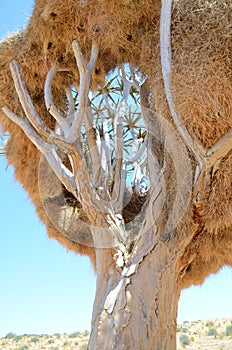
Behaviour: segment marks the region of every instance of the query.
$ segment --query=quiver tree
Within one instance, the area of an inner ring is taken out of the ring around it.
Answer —
[[[136,2],[106,1],[77,3],[71,0],[67,5],[57,0],[48,2],[36,0],[34,12],[25,30],[1,44],[1,126],[11,134],[6,146],[6,155],[15,168],[16,177],[25,187],[36,206],[38,214],[47,225],[49,235],[78,252],[89,255],[95,267],[97,276],[97,290],[93,312],[89,349],[175,349],[176,316],[179,296],[181,289],[194,283],[201,283],[208,274],[216,271],[225,264],[231,265],[231,186],[231,94],[231,1],[188,1]],[[120,97],[116,106],[111,101],[107,83],[101,89],[97,88],[105,75],[116,66],[120,67],[122,85]],[[137,129],[135,119],[127,117],[136,110],[128,106],[130,93],[139,90],[143,123]],[[95,104],[91,103],[90,96],[94,96]],[[129,66],[122,68],[127,61]]]

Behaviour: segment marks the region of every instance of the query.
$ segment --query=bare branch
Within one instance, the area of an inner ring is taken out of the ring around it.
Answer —
[[[91,57],[89,63],[87,65],[87,69],[89,73],[90,71],[90,77],[92,73],[94,68],[95,68],[96,63],[99,53],[99,48],[98,44],[94,41],[93,40],[91,51]]]
[[[138,68],[135,66],[131,65],[129,66],[130,68],[130,72],[132,77],[133,83],[133,85],[139,89],[140,89],[140,87],[144,84],[147,79],[147,76],[145,76],[141,74],[137,74],[135,73],[139,73]]]
[[[129,96],[131,88],[134,84],[134,82],[129,80],[126,74],[124,66],[123,66],[120,71],[120,75],[122,79],[123,83],[123,92],[122,101],[128,102],[127,101],[127,100]]]
[[[100,135],[98,126],[97,128],[96,126],[96,141],[98,148],[99,153],[101,156],[101,171],[99,181],[99,186],[104,187],[102,188],[108,189],[111,173],[111,161],[110,144],[109,127],[107,119],[102,116],[101,115],[102,123],[102,135]]]
[[[160,49],[161,59],[162,73],[164,82],[164,86],[166,97],[173,120],[177,129],[183,140],[187,146],[193,153],[200,166],[202,167],[202,158],[206,153],[206,151],[199,141],[194,137],[191,136],[186,128],[181,121],[176,110],[176,109],[172,94],[171,75],[171,39],[170,41],[171,23],[172,0],[163,0],[162,3],[160,21]]]
[[[29,94],[26,88],[21,72],[19,65],[16,61],[14,61],[10,64],[10,68],[11,72],[13,78],[16,91],[23,109],[27,117],[30,121],[33,126],[39,133],[44,131],[49,133],[50,131],[41,119],[36,110],[32,102]]]
[[[93,180],[95,184],[99,183],[100,176],[101,170],[101,159],[96,142],[96,137],[95,130],[92,123],[93,122],[92,113],[90,109],[91,108],[87,109],[84,112],[84,116],[85,128],[89,150],[91,156],[92,166]]]
[[[106,159],[108,172],[108,176],[110,176],[111,166],[111,159],[110,144],[109,127],[109,123],[107,119],[103,117],[102,119],[103,127],[104,142],[103,145],[106,155]]]
[[[70,125],[72,123],[74,119],[75,107],[74,99],[72,95],[71,89],[70,87],[66,87],[65,90],[68,103],[67,120]]]
[[[115,108],[112,107],[109,101],[109,97],[107,93],[104,93],[103,97],[104,99],[104,103],[105,101],[106,106],[109,111],[110,112],[114,114],[115,112]]]
[[[121,192],[125,189],[120,185],[124,186],[124,182],[121,183],[122,178],[121,177],[121,173],[123,162],[123,150],[124,146],[123,133],[123,124],[126,107],[126,103],[123,99],[119,105],[119,108],[116,114],[116,116],[114,122],[114,128],[115,148],[116,160],[115,173],[113,191],[113,195],[112,195],[115,200],[121,197]]]
[[[166,97],[173,120],[178,131],[189,150],[193,153],[198,164],[196,167],[195,173],[194,184],[197,182],[201,183],[203,176],[204,178],[205,188],[202,190],[204,191],[210,183],[211,179],[209,176],[203,174],[209,174],[211,167],[215,165],[219,161],[228,154],[232,147],[232,132],[231,130],[223,137],[210,149],[206,150],[194,134],[191,136],[186,128],[181,121],[176,110],[172,94],[171,77],[171,42],[170,38],[171,24],[171,20],[172,0],[163,0],[162,3],[160,23],[160,47],[162,71],[163,78]]]
[[[81,126],[82,122],[82,118],[79,117],[82,115],[83,111],[89,107],[89,97],[90,83],[91,75],[95,66],[97,60],[99,49],[98,45],[94,41],[92,45],[91,57],[89,62],[87,65],[86,63],[78,41],[74,40],[72,44],[73,51],[75,56],[77,65],[79,72],[80,77],[79,90],[79,98],[80,96],[79,105],[79,109],[75,116],[73,124],[70,130],[69,137],[70,140],[75,141],[77,138],[80,131]]]
[[[66,140],[59,136],[53,131],[49,129],[39,116],[32,102],[29,94],[26,88],[21,72],[20,68],[17,62],[13,61],[10,65],[11,70],[14,83],[20,102],[25,113],[27,118],[30,122],[33,127],[37,132],[45,141],[49,143],[53,143],[60,147],[66,151],[67,154],[67,146],[69,150],[72,148],[72,153],[74,150],[74,148],[66,142]]]
[[[5,106],[2,109],[3,111],[8,117],[10,119],[21,128],[28,137],[35,145],[42,153],[42,147],[44,146],[45,142],[38,134],[27,119],[23,119],[18,116]]]
[[[208,150],[206,156],[210,158],[208,158],[209,163],[213,165],[216,161],[223,158],[229,153],[232,148],[232,129],[230,129],[227,134],[222,137],[215,145]]]
[[[53,148],[52,144],[59,148],[63,153],[71,155],[74,169],[77,171],[78,165],[82,160],[80,153],[78,151],[78,147],[76,147],[67,140],[58,135],[53,131],[48,128],[41,119],[36,110],[32,102],[29,94],[26,88],[21,72],[20,68],[17,62],[13,61],[10,66],[16,90],[21,104],[26,115],[28,120],[26,121],[17,116],[6,107],[3,108],[4,112],[16,123],[21,127],[31,140],[45,156],[56,173],[57,173],[59,167],[63,167],[61,159],[59,160],[56,168],[54,161],[54,151],[52,157],[51,152]],[[71,187],[66,183],[64,183],[65,187]],[[61,176],[58,174],[56,175],[59,177]]]
[[[55,105],[53,101],[52,92],[52,87],[51,89],[52,82],[57,72],[57,68],[54,66],[52,66],[48,73],[45,81],[44,92],[45,104],[48,111],[54,118],[57,122],[58,124],[61,128],[65,135],[66,134],[67,134],[69,130],[69,125],[66,119],[62,116],[61,112]]]
[[[126,110],[127,105],[126,105],[128,97],[129,96],[131,87],[134,83],[127,78],[124,67],[122,67],[121,70],[120,75],[123,81],[123,88],[122,99],[119,105],[114,121],[114,127],[115,147],[116,159],[115,174],[113,192],[113,198],[121,198],[119,202],[123,200],[122,196],[124,192],[126,184],[126,164],[123,160],[124,141],[123,138],[123,123],[125,118]]]
[[[20,127],[31,141],[44,156],[55,173],[66,188],[69,191],[77,198],[76,186],[74,180],[74,175],[65,166],[60,158],[57,153],[56,146],[48,143],[43,140],[43,139],[32,126],[29,121],[21,118],[15,114],[10,110],[6,107],[1,108],[5,114],[15,123]]]
[[[132,164],[136,162],[138,162],[138,161],[146,150],[147,148],[147,137],[146,137],[140,148],[139,148],[134,157],[126,161],[126,165]]]
[[[79,161],[80,159],[80,155],[78,155],[78,152],[70,142],[70,144],[62,137],[57,135],[54,131],[50,130],[42,120],[38,114],[32,102],[29,94],[26,88],[21,72],[20,68],[17,62],[13,61],[11,65],[10,65],[15,86],[20,102],[27,117],[33,127],[42,138],[48,143],[53,143],[60,147],[66,153],[70,152],[76,155]]]
[[[91,75],[95,66],[98,56],[99,49],[98,45],[94,41],[92,44],[91,56],[89,61],[87,64],[82,52],[79,43],[74,40],[72,45],[77,65],[79,72],[80,79],[79,90],[79,106],[78,111],[74,115],[74,120],[68,134],[68,139],[72,142],[76,141],[80,132],[83,120],[84,120],[89,150],[91,157],[93,178],[95,183],[98,183],[100,174],[100,167],[101,163],[97,145],[95,131],[93,127],[93,123],[89,99],[90,83]]]

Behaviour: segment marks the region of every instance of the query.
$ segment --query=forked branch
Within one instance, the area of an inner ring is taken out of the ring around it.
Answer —
[[[70,141],[74,142],[78,137],[83,120],[80,115],[89,107],[89,99],[90,83],[91,75],[95,66],[97,60],[99,49],[98,45],[94,41],[92,45],[91,55],[90,59],[87,64],[85,60],[79,44],[77,41],[73,41],[72,47],[76,60],[77,65],[79,72],[80,78],[78,96],[79,94],[79,106],[78,110],[75,114],[73,123],[69,133],[69,137]]]
[[[79,164],[85,162],[83,158],[79,140],[76,138],[75,146],[73,143],[73,130],[78,131],[82,122],[83,111],[80,108],[74,119],[74,102],[69,88],[66,89],[66,93],[69,107],[68,106],[67,118],[64,117],[54,104],[52,94],[52,82],[58,70],[55,66],[51,68],[47,75],[45,83],[45,102],[47,109],[57,122],[57,126],[61,128],[61,132],[49,129],[38,114],[35,108],[25,85],[19,65],[16,61],[12,61],[10,67],[16,90],[18,96],[22,107],[27,119],[23,119],[4,106],[3,110],[9,118],[19,126],[46,158],[52,168],[66,188],[77,197],[77,185],[76,181]],[[90,79],[92,71],[96,62],[98,51],[97,45],[93,43],[93,47],[90,62],[83,68],[79,63],[81,82],[80,90],[83,92],[80,96],[81,105],[83,109],[88,108],[88,98]],[[61,154],[67,154],[71,159],[72,172],[67,168],[59,155],[61,150]],[[81,59],[82,65],[84,61],[83,54]]]
[[[209,160],[209,164],[212,165],[219,160],[222,159],[231,151],[232,147],[232,129],[230,129],[227,134],[226,134],[213,146],[207,151],[207,154],[206,154]]]
[[[205,149],[199,140],[195,136],[190,134],[178,115],[174,101],[172,92],[171,75],[171,41],[170,37],[171,31],[171,26],[172,0],[162,0],[161,14],[160,21],[160,49],[162,72],[166,97],[172,118],[178,131],[189,150],[191,151],[199,165],[200,169],[199,175],[203,168],[208,168],[212,166],[217,161],[221,159],[226,156],[232,147],[232,132],[231,130],[220,140],[210,149]]]
[[[21,118],[6,107],[3,107],[3,112],[15,123],[20,127],[31,141],[37,148],[45,157],[51,167],[65,187],[70,192],[77,198],[77,194],[76,185],[74,179],[74,175],[70,171],[63,163],[57,152],[57,148],[56,144],[58,144],[63,151],[66,150],[66,144],[63,143],[63,141],[57,138],[50,137],[50,141],[53,140],[53,142],[51,143],[45,141],[44,138],[46,131],[42,136],[34,129],[29,120]]]
[[[172,118],[178,131],[186,145],[192,152],[196,158],[200,166],[202,165],[202,157],[205,152],[204,148],[199,141],[190,134],[180,119],[176,109],[172,94],[171,75],[171,38],[170,40],[171,27],[172,0],[163,0],[162,3],[160,19],[160,47],[161,63],[164,86],[166,97]]]

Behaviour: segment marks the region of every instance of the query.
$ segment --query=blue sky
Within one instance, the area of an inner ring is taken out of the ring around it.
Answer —
[[[46,333],[83,331],[81,330],[90,329],[91,314],[95,291],[95,278],[88,258],[78,256],[66,250],[55,241],[47,239],[45,227],[38,221],[35,211],[26,194],[19,184],[15,182],[12,168],[8,167],[4,158],[0,157],[0,278],[0,337],[11,331],[18,334],[31,333]],[[202,286],[192,287],[182,292],[179,304],[179,312],[178,321],[205,319],[216,317],[232,317],[232,270],[225,267],[221,272],[214,276],[210,276]],[[0,40],[6,35],[24,27],[31,12],[33,2],[29,0],[20,1],[16,0],[9,0],[1,4],[0,21]]]

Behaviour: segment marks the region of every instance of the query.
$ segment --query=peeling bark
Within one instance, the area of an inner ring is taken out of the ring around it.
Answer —
[[[89,349],[120,349],[127,350],[131,349],[172,350],[176,349],[176,321],[178,301],[180,292],[178,285],[177,278],[178,270],[177,255],[173,254],[167,244],[160,242],[153,247],[150,252],[142,258],[130,275],[123,275],[123,269],[121,273],[119,272],[111,254],[103,250],[97,250],[97,262],[99,267],[99,271],[97,281],[97,292],[93,310],[92,325],[92,331],[89,344]],[[129,271],[133,263],[133,259],[131,265],[126,267]],[[104,265],[105,274],[101,273]]]

